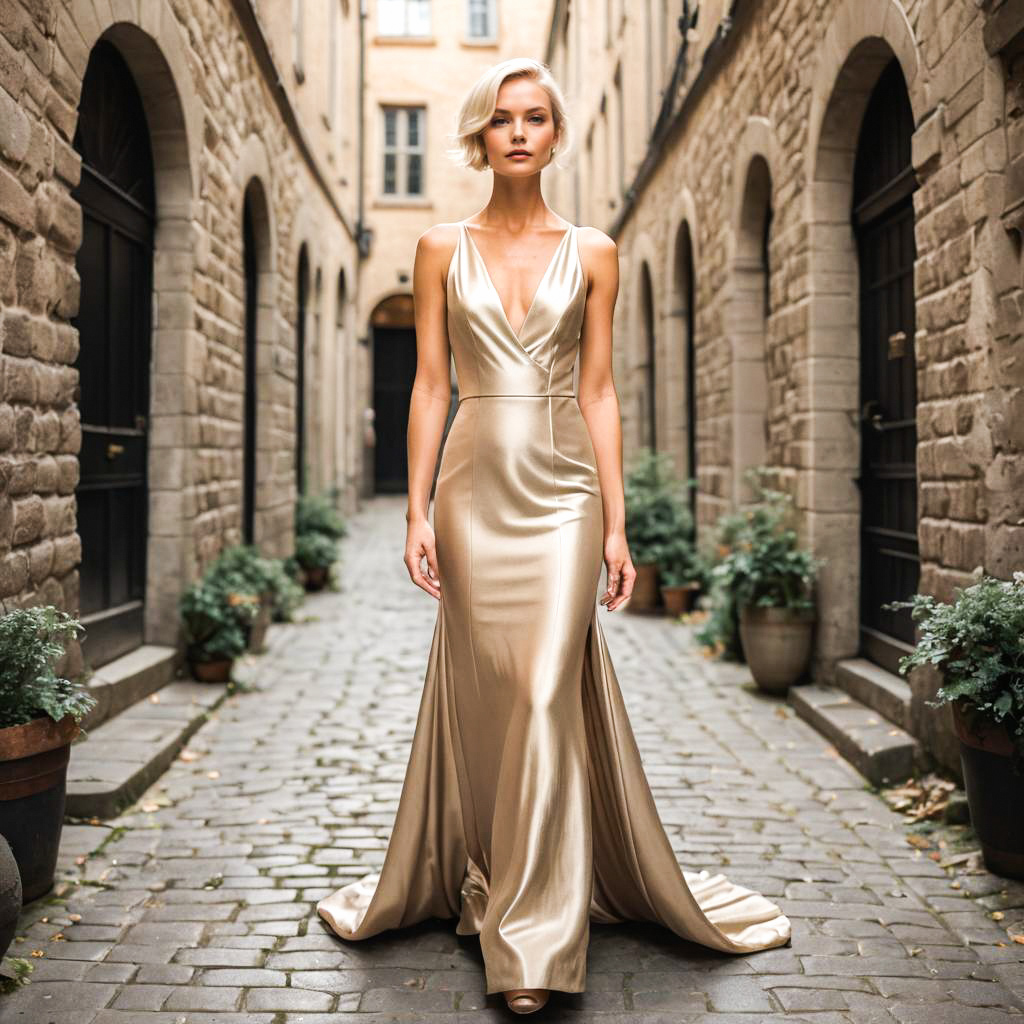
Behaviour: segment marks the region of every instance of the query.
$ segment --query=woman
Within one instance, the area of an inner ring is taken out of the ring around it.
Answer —
[[[568,145],[568,124],[561,92],[544,65],[518,58],[491,67],[472,88],[460,112],[458,140],[467,165],[494,171],[488,206],[465,221],[431,227],[418,241],[413,275],[418,359],[408,421],[409,495],[405,560],[412,581],[440,602],[413,743],[394,828],[381,872],[346,886],[319,902],[317,910],[341,937],[355,940],[431,917],[458,917],[458,934],[479,934],[489,993],[503,991],[511,1010],[528,1014],[545,1004],[549,990],[583,991],[590,921],[651,920],[712,948],[739,954],[787,943],[791,924],[769,900],[718,875],[681,871],[656,812],[597,615],[597,603],[614,612],[629,599],[635,576],[625,537],[619,408],[612,376],[612,316],[618,288],[617,246],[597,228],[578,228],[559,219],[541,198],[540,171]],[[454,355],[460,400],[439,467],[432,529],[427,516],[431,480],[448,410],[450,353]],[[602,558],[607,568],[607,587],[596,602]]]

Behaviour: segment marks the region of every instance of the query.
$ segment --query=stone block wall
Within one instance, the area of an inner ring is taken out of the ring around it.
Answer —
[[[259,271],[256,541],[271,555],[291,552],[294,498],[296,279],[299,248],[305,245],[311,270],[336,281],[342,269],[355,281],[351,217],[325,189],[273,96],[275,90],[240,18],[248,4],[221,0],[0,0],[0,592],[8,604],[50,603],[76,611],[81,544],[76,530],[75,492],[81,436],[77,395],[78,334],[70,322],[80,303],[75,258],[82,236],[82,211],[70,194],[81,174],[81,159],[72,144],[83,77],[91,48],[102,37],[113,41],[129,64],[143,100],[155,162],[157,201],[149,436],[149,518],[146,641],[176,644],[177,596],[223,547],[241,540],[244,347],[243,194],[254,178],[258,183],[257,240]],[[307,327],[310,360],[325,341],[312,335],[312,309]],[[336,466],[317,466],[318,480],[335,480]],[[313,385],[309,390],[310,423],[319,417]],[[325,306],[319,323],[334,323],[334,310]],[[315,436],[308,442],[314,460],[322,445]]]

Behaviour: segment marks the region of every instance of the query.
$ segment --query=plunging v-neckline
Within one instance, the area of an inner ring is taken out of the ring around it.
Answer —
[[[547,279],[564,244],[574,229],[572,223],[564,232],[553,252],[534,292],[522,322],[518,331],[513,329],[510,322],[502,300],[481,253],[478,248],[467,223],[460,220],[460,227],[468,237],[474,253],[482,268],[484,276],[491,290],[499,308],[504,322],[510,333],[517,342],[521,341],[522,336],[540,293]]]

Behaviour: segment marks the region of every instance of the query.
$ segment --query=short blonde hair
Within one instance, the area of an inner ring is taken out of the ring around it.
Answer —
[[[483,73],[469,90],[458,112],[456,132],[451,137],[456,147],[448,151],[458,164],[482,171],[487,168],[486,148],[481,135],[494,113],[499,89],[506,80],[514,78],[529,78],[545,89],[549,96],[557,139],[551,161],[562,167],[559,159],[570,147],[570,128],[563,93],[547,65],[531,58],[522,57],[508,59],[493,66]]]

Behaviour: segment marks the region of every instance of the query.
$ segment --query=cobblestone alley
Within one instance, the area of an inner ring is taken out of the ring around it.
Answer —
[[[359,943],[343,944],[314,913],[315,900],[380,863],[397,804],[436,612],[435,602],[409,583],[402,560],[404,498],[377,498],[354,520],[343,547],[341,591],[309,596],[296,623],[273,626],[268,653],[246,665],[246,685],[223,703],[159,783],[115,822],[65,825],[57,891],[27,908],[11,953],[34,963],[30,983],[0,999],[3,1024],[291,1024],[511,1021],[501,996],[486,997],[478,940],[454,935],[454,922],[433,922]],[[792,946],[735,958],[693,947],[654,925],[592,926],[587,992],[555,995],[535,1019],[669,1024],[789,1021],[927,1024],[1024,1024],[1024,947],[1011,941],[1006,928],[1024,913],[1023,888],[986,874],[952,875],[908,841],[904,822],[785,702],[759,695],[743,668],[704,661],[690,644],[686,628],[660,619],[600,611],[662,818],[686,867],[717,869],[777,900],[794,923]]]

